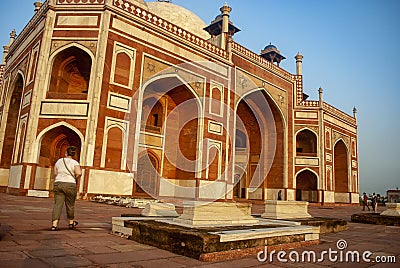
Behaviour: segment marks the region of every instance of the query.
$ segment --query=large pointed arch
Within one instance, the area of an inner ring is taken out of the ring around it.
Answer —
[[[84,46],[76,42],[72,42],[55,50],[50,56],[47,66],[46,76],[44,88],[47,90],[42,92],[43,96],[41,97],[45,98],[49,91],[51,87],[51,82],[53,74],[53,69],[55,61],[59,55],[65,51],[72,48],[76,48],[87,56],[90,61],[90,69],[88,77],[87,86],[87,92],[82,95],[83,96],[78,96],[78,99],[85,98],[86,94],[90,98],[93,93],[92,86],[95,76],[95,70],[94,66],[95,62],[95,57],[92,51]],[[57,95],[49,97],[53,97],[57,98]]]
[[[239,98],[235,104],[234,113],[235,111],[234,126],[236,130],[238,127],[238,108],[242,102],[246,102],[245,99],[255,93],[260,92],[270,108],[275,126],[276,136],[276,143],[275,154],[272,160],[269,159],[272,163],[267,175],[264,179],[264,182],[263,187],[268,188],[286,188],[288,185],[288,176],[286,171],[287,169],[287,158],[283,152],[286,151],[287,143],[287,123],[284,114],[277,103],[268,91],[264,88],[256,88],[249,91]],[[262,108],[256,106],[254,111],[261,120],[264,125],[267,125],[267,121],[264,114],[261,112]],[[234,152],[234,158],[236,163],[236,152]],[[251,171],[246,173],[251,176]],[[261,134],[265,137],[265,132]],[[269,180],[265,180],[267,176]]]
[[[279,112],[281,118],[284,123],[285,128],[286,130],[287,125],[287,121],[282,110],[280,108],[278,104],[271,94],[264,88],[262,87],[258,87],[260,88],[255,88],[246,92],[246,93],[241,96],[240,97],[235,104],[235,108],[234,109],[236,113],[236,111],[240,101],[247,96],[253,93],[258,91],[262,91],[264,93],[268,96],[270,101],[274,104],[274,106]]]
[[[334,172],[334,189],[335,193],[349,193],[350,189],[349,181],[350,183],[349,160],[349,149],[344,140],[340,138],[335,143],[333,148]]]
[[[198,94],[194,88],[190,85],[189,81],[187,81],[176,73],[169,73],[167,74],[161,74],[153,77],[148,80],[141,86],[136,98],[138,104],[137,108],[135,132],[135,139],[136,141],[140,140],[140,131],[141,127],[142,117],[144,98],[145,92],[151,84],[164,79],[175,79],[179,82],[175,83],[185,87],[192,95],[197,107],[198,120],[197,135],[197,140],[203,140],[203,132],[204,128],[203,123],[199,121],[204,119],[204,111],[202,102]],[[200,146],[197,141],[197,153],[196,157],[197,161],[196,168],[196,177],[201,176],[201,151],[198,147]],[[132,169],[133,172],[137,171],[137,167],[139,150],[139,144],[135,143],[134,147],[134,151]],[[159,98],[159,94],[151,93],[147,97]],[[163,115],[167,117],[167,114]]]
[[[25,83],[25,80],[23,72],[19,70],[16,74],[12,81],[11,86],[11,90],[8,91],[5,104],[1,131],[1,152],[0,167],[8,169],[11,165],[12,159],[14,152],[14,146],[16,139],[17,134],[17,130],[20,118],[20,113],[21,105]]]

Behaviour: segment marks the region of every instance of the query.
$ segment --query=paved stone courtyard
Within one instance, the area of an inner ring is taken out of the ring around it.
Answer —
[[[76,230],[68,230],[66,217],[64,212],[60,225],[61,230],[57,232],[49,231],[51,223],[51,213],[54,199],[10,196],[0,192],[0,267],[133,267],[137,268],[146,267],[166,268],[185,267],[210,267],[217,268],[230,267],[336,267],[400,267],[400,227],[391,227],[353,223],[349,222],[349,230],[344,232],[321,235],[321,244],[307,248],[293,249],[301,255],[303,251],[314,251],[319,254],[330,249],[337,250],[337,240],[344,239],[347,243],[347,248],[342,251],[357,251],[363,252],[367,250],[373,252],[371,260],[376,256],[395,256],[397,263],[393,264],[372,262],[368,263],[362,262],[358,263],[332,262],[326,257],[323,262],[315,263],[290,262],[288,257],[291,250],[287,251],[286,257],[289,261],[285,263],[279,262],[274,254],[274,263],[266,262],[262,263],[258,261],[256,256],[216,263],[207,263],[181,256],[149,246],[144,245],[111,234],[111,217],[127,213],[140,213],[139,209],[121,207],[84,201],[77,201],[76,208],[76,219],[80,222]],[[346,207],[324,208],[310,206],[309,211],[312,216],[341,218],[350,221],[351,214],[361,212],[361,207]],[[258,213],[262,207],[255,205],[253,210]],[[379,207],[380,212],[384,209]]]

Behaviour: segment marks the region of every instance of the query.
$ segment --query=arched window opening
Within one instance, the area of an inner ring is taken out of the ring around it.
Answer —
[[[316,157],[317,155],[317,136],[311,131],[306,129],[299,132],[296,137],[296,155],[299,156],[303,156]]]
[[[62,51],[55,57],[52,68],[50,84],[49,90],[47,96],[49,98],[85,99],[89,88],[90,75],[92,62],[90,56],[82,50],[76,47],[71,47]]]
[[[164,116],[164,111],[163,107],[160,102],[160,101],[152,97],[147,99],[143,102],[142,117],[142,130],[148,131],[149,132],[160,133],[163,124]]]
[[[236,131],[236,135],[235,146],[236,150],[241,150],[246,149],[247,143],[247,138],[246,134],[242,131],[237,129]]]
[[[107,137],[107,143],[106,152],[105,167],[107,168],[116,169],[120,170],[121,168],[122,155],[123,145],[123,134],[122,130],[117,127],[112,127],[114,128],[109,129]]]

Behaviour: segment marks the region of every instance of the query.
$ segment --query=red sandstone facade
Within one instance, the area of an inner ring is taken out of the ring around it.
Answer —
[[[324,102],[321,88],[319,101],[307,101],[302,90],[301,55],[297,55],[297,74],[291,74],[274,64],[275,58],[261,56],[234,42],[232,36],[237,30],[228,20],[230,11],[226,5],[221,10],[221,32],[209,34],[202,30],[205,25],[196,25],[198,18],[188,11],[171,3],[118,0],[49,0],[38,6],[33,17],[16,39],[14,33],[5,49],[3,62],[0,66],[0,188],[11,194],[25,194],[30,190],[51,190],[53,177],[52,172],[55,161],[64,155],[67,146],[74,145],[80,148],[79,157],[84,173],[78,187],[83,196],[102,194],[111,195],[173,197],[203,200],[213,199],[246,201],[276,199],[280,189],[284,200],[300,200],[318,203],[358,203],[359,194],[357,138],[357,125],[355,114],[350,116]],[[178,18],[164,18],[169,8],[171,13],[187,12],[192,17],[191,26],[180,26]]]

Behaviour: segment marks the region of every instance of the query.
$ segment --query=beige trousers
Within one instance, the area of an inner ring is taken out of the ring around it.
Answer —
[[[66,207],[67,217],[70,221],[74,219],[74,210],[75,202],[77,194],[77,187],[75,183],[57,182],[56,183],[55,181],[53,191],[54,189],[54,196],[55,202],[52,214],[52,221],[61,219],[60,218],[64,202]]]

